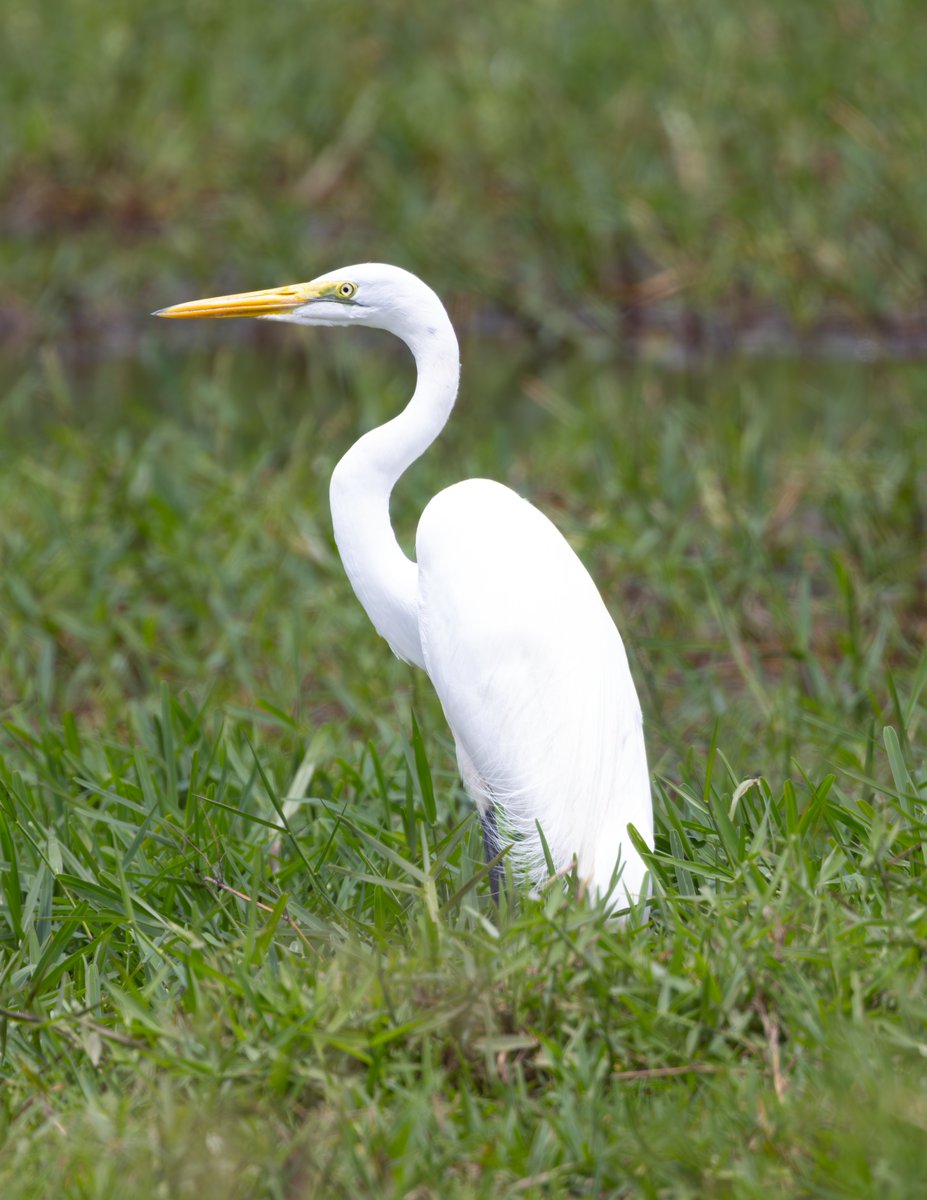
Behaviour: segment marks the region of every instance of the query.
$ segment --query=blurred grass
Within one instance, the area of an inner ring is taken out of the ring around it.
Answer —
[[[924,12],[912,3],[512,4],[504,8],[288,3],[257,10],[238,2],[48,4],[7,13],[0,57],[0,255],[7,284],[0,315],[11,336],[0,363],[0,1191],[2,1196],[517,1196],[914,1196],[922,1191],[925,913],[927,420],[924,363],[690,359],[681,370],[617,356],[638,304],[664,296],[684,312],[778,310],[796,323],[917,321],[924,305]],[[397,489],[393,515],[407,546],[426,498],[451,480],[482,473],[511,483],[555,518],[592,570],[626,638],[645,712],[658,811],[652,916],[614,930],[572,890],[489,901],[478,825],[457,780],[449,736],[427,682],[391,657],[353,599],[330,540],[327,477],[348,443],[402,404],[412,384],[409,362],[389,339],[230,324],[164,331],[143,314],[189,294],[277,282],[368,257],[404,262],[449,296],[463,337],[463,392],[449,429]],[[427,755],[411,745],[414,709]]]
[[[571,328],[578,305],[614,329],[614,307],[681,289],[690,305],[774,305],[804,323],[833,311],[861,320],[923,312],[927,232],[927,84],[920,66],[927,16],[915,0],[723,3],[533,2],[448,9],[413,0],[329,6],[303,2],[270,5],[257,21],[245,0],[38,2],[8,15],[0,63],[0,103],[7,116],[0,161],[4,276],[23,325],[41,334],[69,322],[124,321],[128,299],[152,307],[195,288],[261,286],[365,257],[398,262],[428,275],[444,294],[463,293],[559,330]]]
[[[655,765],[677,759],[689,744],[706,751],[714,718],[738,722],[755,749],[747,766],[788,765],[793,755],[834,753],[824,713],[856,723],[864,741],[871,724],[895,715],[886,670],[910,670],[925,640],[923,533],[927,444],[921,364],[883,365],[731,362],[679,373],[643,364],[620,370],[579,353],[536,368],[529,345],[491,354],[476,341],[465,344],[462,401],[443,436],[396,490],[393,515],[407,546],[426,500],[447,482],[472,475],[498,476],[537,501],[556,519],[593,571],[626,634],[654,726]],[[175,357],[164,344],[134,362],[115,362],[73,377],[50,355],[14,373],[1,411],[8,434],[0,454],[3,571],[0,595],[7,638],[0,652],[0,692],[5,704],[54,715],[72,710],[105,727],[120,719],[126,699],[156,693],[160,682],[221,704],[269,700],[290,715],[367,721],[387,709],[406,715],[414,684],[417,703],[429,704],[429,689],[386,652],[353,598],[332,545],[327,507],[328,478],[339,455],[360,432],[401,404],[411,388],[411,368],[388,354],[390,339],[276,330],[279,356],[209,346]],[[741,712],[745,696],[757,713]]]

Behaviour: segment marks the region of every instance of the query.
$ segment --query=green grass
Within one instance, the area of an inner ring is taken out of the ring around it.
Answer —
[[[480,838],[449,787],[443,787],[437,827],[423,820],[419,779],[400,754],[368,754],[316,770],[298,816],[274,854],[268,822],[281,824],[272,799],[304,791],[307,762],[266,748],[257,766],[245,732],[209,730],[200,716],[166,700],[163,715],[138,720],[135,750],[84,742],[72,728],[42,744],[18,735],[23,776],[4,770],[7,870],[16,869],[7,941],[18,940],[4,971],[6,1021],[7,1118],[4,1187],[94,1195],[138,1194],[213,1195],[403,1194],[450,1176],[450,1195],[513,1194],[638,1188],[645,1194],[792,1194],[813,1184],[840,1194],[913,1195],[924,1117],[918,1064],[923,1043],[924,860],[911,781],[869,805],[851,785],[760,786],[731,807],[730,778],[718,764],[707,780],[686,780],[660,805],[663,849],[654,860],[659,889],[651,924],[616,933],[595,912],[556,891],[497,916],[472,882]]]
[[[0,51],[0,257],[4,270],[0,402],[0,1186],[2,1197],[541,1197],[915,1197],[924,1189],[927,908],[927,618],[924,363],[685,357],[658,329],[720,311],[874,330],[921,321],[927,228],[922,7],[911,2],[566,4],[337,6],[225,3],[39,3],[9,14]],[[326,486],[339,454],[410,394],[410,364],[386,335],[339,335],[230,323],[184,329],[149,321],[148,309],[192,295],[281,282],[370,256],[417,268],[451,300],[465,358],[461,402],[445,435],[398,486],[392,510],[404,545],[427,498],[451,480],[482,474],[507,481],[553,516],[594,574],[625,637],[644,707],[656,809],[653,904],[616,929],[569,883],[530,897],[509,882],[499,911],[490,900],[479,827],[457,778],[450,738],[426,679],[392,658],[353,598],[331,541]],[[662,316],[635,341],[640,303],[663,294]]]
[[[645,707],[658,813],[652,914],[616,931],[578,896],[512,894],[498,914],[489,900],[478,825],[457,781],[449,738],[426,682],[391,657],[354,601],[331,546],[324,496],[331,463],[361,427],[402,399],[409,369],[387,355],[388,341],[279,331],[277,358],[209,342],[181,358],[153,345],[143,360],[70,375],[47,359],[11,380],[4,411],[0,676],[6,709],[0,799],[3,1193],[90,1195],[547,1195],[914,1195],[920,1174],[921,1057],[925,1043],[924,617],[919,579],[926,423],[917,402],[923,368],[732,364],[688,375],[574,357],[534,370],[527,349],[489,355],[468,343],[465,396],[445,437],[398,489],[396,518],[406,537],[425,498],[445,480],[482,471],[510,479],[554,514],[597,575],[626,634]],[[425,754],[415,753],[410,708],[418,712]]]
[[[919,0],[825,0],[618,2],[611,0],[487,3],[452,9],[415,0],[324,6],[297,1],[270,5],[257,21],[249,0],[37,2],[10,14],[0,55],[2,259],[10,318],[36,336],[58,333],[77,317],[125,329],[128,297],[153,309],[209,284],[236,290],[310,277],[341,262],[395,260],[428,275],[443,293],[476,296],[558,334],[577,335],[576,308],[613,335],[616,311],[646,282],[703,308],[727,303],[743,316],[771,303],[805,324],[827,312],[849,318],[903,317],[922,307],[927,255],[927,89],[921,54],[927,18]]]

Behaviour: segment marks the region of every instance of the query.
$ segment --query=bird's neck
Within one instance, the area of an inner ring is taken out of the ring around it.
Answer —
[[[459,348],[450,320],[442,307],[424,327],[408,335],[400,333],[414,355],[417,369],[417,386],[406,408],[393,419],[363,436],[338,463],[331,480],[330,497],[335,538],[349,581],[373,624],[399,657],[424,668],[417,616],[417,565],[403,553],[393,532],[389,511],[390,494],[399,476],[425,451],[444,427],[456,399],[459,377]]]

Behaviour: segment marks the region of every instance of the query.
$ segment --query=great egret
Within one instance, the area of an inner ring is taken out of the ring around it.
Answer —
[[[460,351],[450,319],[436,294],[417,277],[393,265],[363,264],[336,270],[310,282],[195,301],[161,309],[156,315],[173,318],[222,318],[246,316],[318,326],[362,325],[387,330],[402,339],[414,355],[418,378],[412,398],[398,416],[360,438],[338,463],[331,478],[330,497],[335,539],[351,585],[370,619],[397,656],[428,672],[454,736],[461,776],[480,812],[488,858],[510,841],[514,867],[539,884],[548,873],[540,829],[556,869],[567,870],[575,857],[579,875],[615,909],[646,893],[646,868],[628,836],[628,823],[652,846],[652,806],[640,707],[621,638],[590,576],[556,527],[530,503],[499,483],[474,478],[445,488],[428,503],[418,525],[414,563],[399,548],[390,522],[389,503],[394,483],[440,434],[456,401]]]

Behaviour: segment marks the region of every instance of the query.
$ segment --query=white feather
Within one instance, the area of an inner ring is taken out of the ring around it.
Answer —
[[[604,894],[621,862],[620,897],[641,895],[645,868],[627,833],[628,822],[652,845],[652,813],[640,708],[621,639],[587,571],[548,518],[507,488],[488,480],[470,480],[441,491],[424,510],[417,533],[418,621],[425,664],[456,740],[462,772],[479,805],[495,804],[500,836],[513,838],[512,858],[537,883],[547,872],[537,827],[539,823],[556,867],[565,867],[575,854],[580,875]]]

